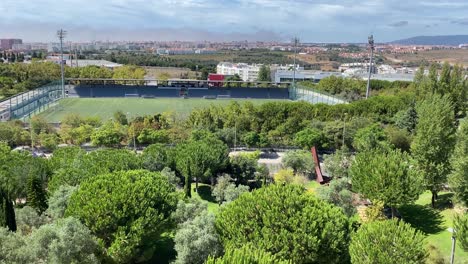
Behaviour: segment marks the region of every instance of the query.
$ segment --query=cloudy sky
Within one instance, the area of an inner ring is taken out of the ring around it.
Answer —
[[[19,37],[27,41],[48,41],[54,39],[56,29],[62,27],[69,32],[68,40],[77,41],[108,40],[270,40],[287,41],[296,35],[304,42],[365,42],[368,34],[373,33],[377,41],[388,41],[420,35],[468,34],[468,0],[236,0],[0,0],[0,37]]]

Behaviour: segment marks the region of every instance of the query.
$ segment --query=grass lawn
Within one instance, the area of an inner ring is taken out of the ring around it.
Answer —
[[[212,105],[227,105],[234,100],[240,103],[249,101],[255,105],[259,105],[264,103],[279,100],[261,99],[232,99],[212,100],[193,98],[188,99],[174,98],[161,98],[153,99],[131,98],[68,98],[59,101],[58,105],[52,107],[39,114],[45,118],[50,122],[60,122],[66,114],[75,113],[84,116],[99,116],[102,120],[106,120],[112,117],[114,112],[119,111],[126,113],[130,113],[130,116],[139,116],[151,114],[160,113],[167,111],[173,111],[182,115],[186,115],[196,108],[203,108]]]
[[[404,206],[399,209],[404,220],[416,228],[427,234],[427,241],[429,246],[435,247],[448,263],[451,252],[451,234],[446,229],[453,226],[453,219],[454,211],[449,204],[453,193],[441,193],[439,196],[439,200],[437,203],[437,208],[433,209],[431,206],[431,192],[426,192],[421,195],[419,199],[415,204]],[[468,263],[468,252],[465,252],[457,245],[455,252],[455,263]],[[434,250],[431,254],[435,254]]]
[[[219,210],[219,205],[214,198],[211,193],[211,186],[207,184],[199,183],[198,188],[198,192],[199,193],[195,192],[195,183],[192,183],[192,198],[197,198],[207,202],[208,204],[208,211],[215,213]]]

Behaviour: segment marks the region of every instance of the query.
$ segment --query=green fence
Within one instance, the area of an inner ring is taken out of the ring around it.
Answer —
[[[22,119],[29,118],[36,113],[40,112],[48,108],[51,103],[55,102],[60,99],[61,99],[62,95],[61,83],[58,80],[36,89],[23,93],[17,95],[0,101],[0,116],[2,121],[14,119]]]
[[[296,101],[305,101],[316,104],[317,103],[321,103],[333,105],[338,104],[343,104],[348,103],[346,100],[337,96],[328,94],[309,87],[298,85],[296,83],[296,86],[291,88],[289,93],[290,95],[290,99]]]

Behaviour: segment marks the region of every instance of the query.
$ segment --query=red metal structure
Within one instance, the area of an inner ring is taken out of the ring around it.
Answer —
[[[327,183],[325,179],[324,181],[324,177],[321,171],[319,158],[318,157],[317,150],[315,146],[314,145],[311,149],[312,156],[314,161],[315,165],[316,181],[321,184]]]

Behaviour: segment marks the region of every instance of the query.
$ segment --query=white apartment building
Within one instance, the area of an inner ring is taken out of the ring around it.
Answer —
[[[217,65],[217,74],[228,75],[233,75],[238,74],[243,81],[256,81],[258,78],[259,71],[262,64],[255,64],[251,65],[244,63],[236,63],[222,62]]]

